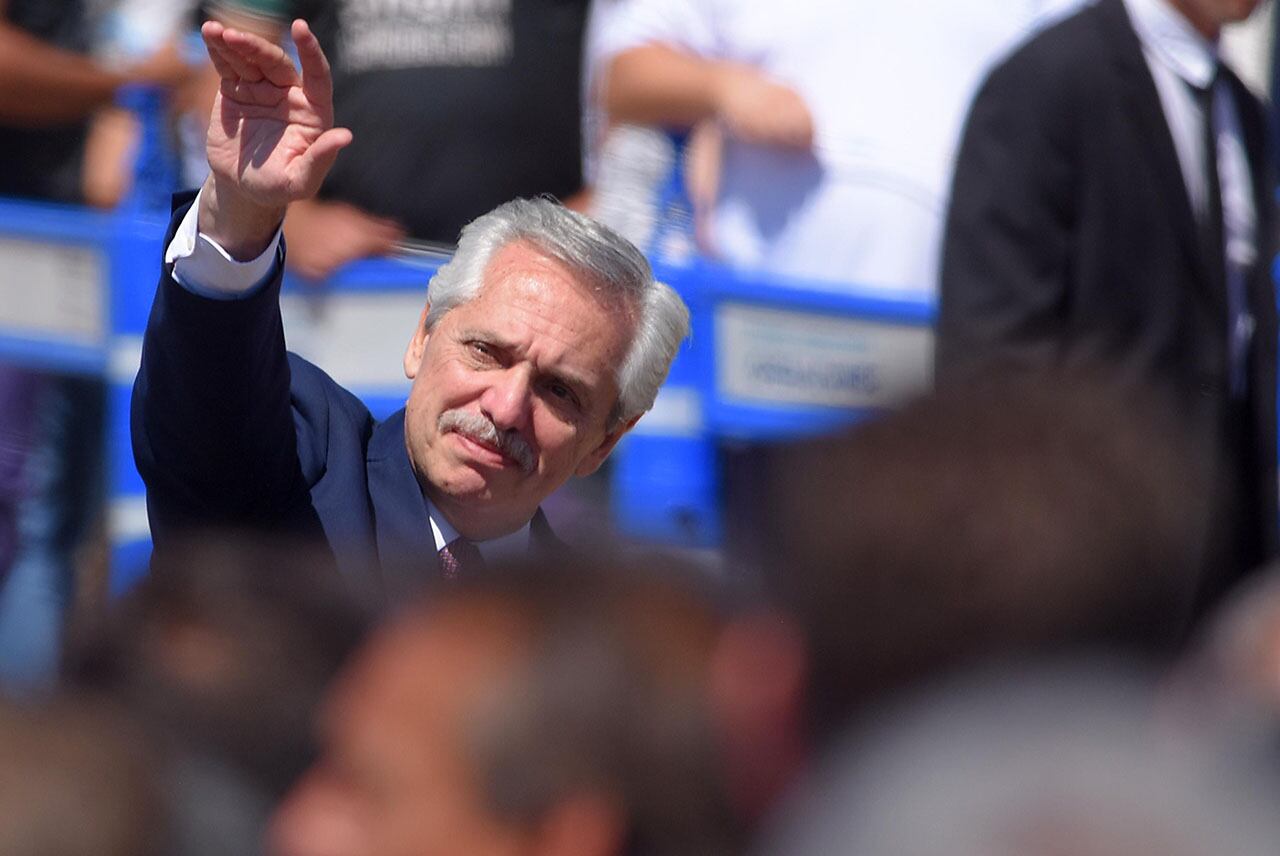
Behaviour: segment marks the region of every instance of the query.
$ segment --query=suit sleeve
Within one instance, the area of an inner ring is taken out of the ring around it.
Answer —
[[[173,532],[195,526],[230,526],[267,527],[281,523],[309,499],[300,468],[290,398],[290,370],[287,362],[279,304],[280,274],[249,298],[232,301],[211,299],[188,291],[173,280],[171,266],[164,265],[143,341],[141,366],[134,388],[131,423],[135,459],[147,489],[148,512],[156,545]],[[168,244],[187,207],[182,205],[176,212],[164,244]]]
[[[992,73],[973,101],[957,157],[943,244],[936,347],[936,371],[939,384],[975,379],[997,372],[1046,369],[1054,364],[1068,318],[1069,284],[1074,226],[1072,208],[1074,174],[1072,112],[1065,89],[1025,56],[1017,55]]]

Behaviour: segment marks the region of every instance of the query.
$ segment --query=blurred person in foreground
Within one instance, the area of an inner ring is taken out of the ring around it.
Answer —
[[[279,42],[293,18],[306,18],[333,67],[336,123],[353,131],[353,143],[312,198],[293,200],[285,226],[291,270],[320,279],[348,261],[392,251],[405,237],[452,245],[464,224],[511,198],[548,194],[567,201],[581,189],[580,80],[587,0],[467,0],[449,3],[410,0],[388,4],[379,0],[221,0],[210,9],[217,20]]]
[[[1176,652],[1186,635],[1203,537],[1203,481],[1159,398],[1143,397],[1088,378],[1050,374],[934,394],[861,424],[842,435],[752,452],[731,467],[730,510],[733,550],[754,554],[763,588],[794,616],[810,653],[808,704],[817,747],[855,724],[870,705],[929,678],[990,660],[1093,648],[1164,662]]]
[[[1280,570],[1274,564],[1235,587],[1201,626],[1192,647],[1165,687],[1163,711],[1167,725],[1180,733],[1205,734],[1230,741],[1245,756],[1280,773]]]
[[[105,391],[101,379],[51,373],[0,361],[0,685],[15,691],[32,691],[48,681],[56,665],[64,615],[71,602],[78,564],[76,552],[89,537],[101,512]],[[84,0],[0,0],[0,164],[0,196],[75,204],[109,205],[118,200],[98,192],[98,176],[88,152],[92,119],[127,85],[174,85],[188,72],[172,50],[164,50],[126,66],[109,66],[90,57],[92,19]],[[25,292],[56,302],[58,282],[19,280],[17,269],[0,272],[0,301],[10,322],[22,319]]]
[[[287,800],[276,818],[271,851],[279,856],[390,856],[419,853],[489,856],[520,853],[548,856],[712,856],[734,852],[707,692],[720,625],[717,615],[676,580],[666,581],[646,566],[574,565],[514,564],[437,591],[378,633],[342,677],[326,704],[321,722],[322,758]]]
[[[0,699],[0,840],[0,852],[6,856],[161,856],[169,852],[166,821],[150,745],[135,724],[107,705],[67,696],[22,707]]]
[[[1249,17],[1258,0],[1101,0],[1031,40],[991,73],[974,100],[958,158],[943,256],[936,361],[940,386],[992,373],[1097,365],[1130,388],[1153,387],[1168,397],[1192,445],[1188,453],[1208,468],[1210,542],[1203,554],[1198,609],[1204,610],[1234,582],[1277,551],[1276,300],[1271,264],[1276,254],[1274,179],[1266,111],[1219,57],[1219,36],[1224,25]]]
[[[682,130],[699,126],[691,192],[696,210],[710,199],[710,211],[699,228],[704,252],[736,268],[777,277],[806,279],[891,293],[933,294],[936,284],[936,261],[953,153],[966,106],[984,69],[1018,38],[1079,0],[1019,0],[1013,3],[906,0],[878,5],[811,0],[781,6],[757,0],[626,0],[610,10],[595,46],[602,70],[596,83],[611,121]],[[601,169],[607,176],[613,150],[606,144]]]
[[[824,769],[796,799],[783,819],[752,852],[761,856],[1043,856],[1270,856],[1280,840],[1277,780],[1212,741],[1167,741],[1153,726],[1153,676],[1109,662],[1085,661],[992,672],[984,671],[948,680],[880,709],[871,726],[832,755]]]
[[[186,526],[231,524],[324,537],[342,569],[396,598],[434,574],[455,578],[500,553],[562,551],[538,504],[571,476],[591,474],[652,403],[689,325],[687,308],[673,290],[655,281],[643,255],[618,235],[548,200],[515,200],[469,224],[454,258],[434,276],[403,366],[413,385],[405,409],[381,423],[319,369],[285,352],[277,297],[284,253],[279,228],[289,202],[313,195],[352,134],[333,125],[332,88],[326,57],[305,22],[294,21],[293,35],[302,65],[301,76],[278,44],[210,22],[203,27],[209,52],[223,79],[208,136],[211,176],[193,202],[177,208],[167,239],[166,261],[143,346],[132,424],[136,462],[147,485],[149,516],[157,550]]]
[[[183,543],[158,560],[138,587],[113,605],[102,625],[84,628],[70,639],[63,683],[75,691],[110,700],[145,730],[152,747],[152,772],[161,789],[171,832],[165,852],[182,856],[259,853],[272,809],[315,757],[312,721],[332,678],[363,639],[371,616],[340,581],[328,552],[316,545],[210,533]]]

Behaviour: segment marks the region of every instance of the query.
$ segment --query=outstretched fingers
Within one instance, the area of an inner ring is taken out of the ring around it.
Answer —
[[[240,80],[240,74],[235,67],[224,54],[225,46],[223,42],[223,35],[225,28],[220,23],[213,21],[207,21],[202,25],[201,34],[206,46],[207,52],[216,70],[222,79],[234,82]]]
[[[332,100],[332,81],[330,65],[318,41],[305,21],[298,19],[292,22],[291,32],[301,65],[303,90],[309,100],[319,105],[330,105]]]
[[[203,23],[201,33],[212,63],[222,79],[232,83],[255,83],[266,81],[275,86],[285,88],[296,84],[298,79],[296,70],[282,48],[260,37],[225,27],[214,20]]]
[[[250,81],[265,79],[278,87],[291,87],[299,81],[293,63],[281,46],[256,35],[237,30],[224,28],[221,43],[234,67],[245,67],[258,77],[245,77]]]

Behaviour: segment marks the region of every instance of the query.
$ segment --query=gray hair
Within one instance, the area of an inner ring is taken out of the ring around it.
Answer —
[[[616,373],[620,397],[610,418],[610,427],[636,418],[651,408],[682,340],[689,335],[689,311],[677,293],[670,287],[655,280],[649,263],[634,245],[609,228],[548,198],[514,199],[473,220],[463,228],[455,256],[432,277],[428,289],[427,331],[431,330],[445,313],[475,298],[483,287],[485,270],[494,254],[514,241],[526,241],[561,263],[602,291],[606,297],[623,300],[634,314],[634,333],[628,351]]]
[[[1275,816],[1276,780],[1256,750],[1191,728],[1163,736],[1154,712],[1157,676],[1116,660],[1063,659],[1055,662],[1004,664],[953,676],[880,708],[854,737],[828,756],[806,784],[796,788],[789,808],[755,853],[759,856],[983,856],[1023,854],[1177,856],[1273,856],[1280,827]]]

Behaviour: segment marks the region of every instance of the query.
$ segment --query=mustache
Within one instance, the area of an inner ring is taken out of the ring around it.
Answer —
[[[525,474],[532,473],[536,464],[534,453],[522,436],[516,431],[500,431],[492,421],[479,414],[457,409],[444,411],[438,419],[438,430],[442,433],[454,431],[477,441],[496,448],[504,454],[513,459]]]

